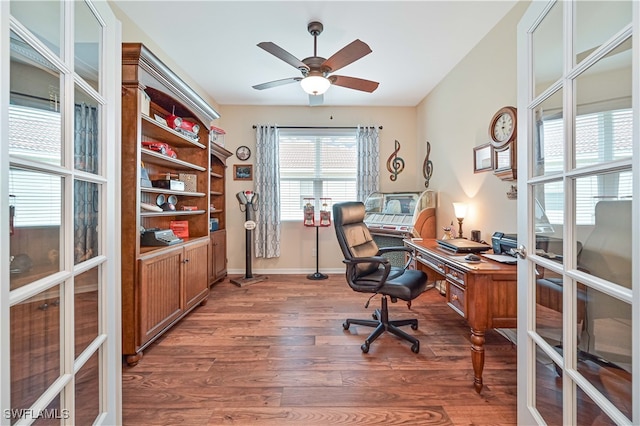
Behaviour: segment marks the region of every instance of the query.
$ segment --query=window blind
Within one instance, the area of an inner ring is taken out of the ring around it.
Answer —
[[[357,144],[355,130],[333,129],[297,129],[293,130],[283,129],[280,131],[279,146],[280,152],[281,220],[302,220],[304,198],[315,198],[315,208],[317,213],[320,208],[320,198],[331,198],[332,203],[356,200]]]

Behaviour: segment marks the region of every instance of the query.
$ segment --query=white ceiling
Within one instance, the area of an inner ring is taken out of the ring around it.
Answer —
[[[256,46],[259,42],[271,41],[301,60],[313,54],[313,37],[307,32],[307,23],[316,20],[324,24],[324,31],[318,38],[318,56],[327,58],[355,39],[360,39],[369,45],[373,52],[359,60],[339,70],[335,74],[377,81],[381,84],[375,92],[367,93],[336,86],[330,88],[324,96],[324,105],[351,106],[416,106],[440,81],[489,31],[515,5],[514,1],[314,1],[150,1],[112,0],[113,4],[128,16],[213,98],[221,105],[308,105],[308,97],[297,83],[259,91],[251,87],[257,84],[301,75],[298,70]]]

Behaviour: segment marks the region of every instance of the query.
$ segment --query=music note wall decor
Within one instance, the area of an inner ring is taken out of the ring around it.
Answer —
[[[433,173],[433,164],[431,160],[429,159],[431,147],[429,141],[427,141],[427,151],[423,164],[423,175],[425,179],[425,188],[428,188],[431,177]]]
[[[405,163],[403,159],[397,156],[400,149],[400,145],[399,141],[395,140],[395,149],[387,161],[387,170],[391,173],[390,178],[391,181],[396,181],[399,174],[403,171]]]

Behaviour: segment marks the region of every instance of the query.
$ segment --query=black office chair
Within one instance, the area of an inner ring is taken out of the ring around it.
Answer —
[[[426,289],[427,277],[423,271],[407,269],[409,262],[403,267],[393,267],[383,254],[393,251],[410,251],[407,247],[399,246],[378,248],[364,222],[365,210],[364,204],[360,202],[344,202],[333,205],[334,224],[337,239],[344,255],[346,267],[346,279],[350,287],[355,291],[382,295],[382,306],[373,313],[374,320],[348,319],[343,323],[343,329],[348,330],[351,324],[376,327],[361,346],[362,352],[367,353],[372,342],[380,336],[385,330],[412,343],[411,351],[419,353],[419,340],[397,327],[409,325],[415,330],[419,327],[417,319],[389,320],[387,298],[388,296],[393,303],[400,299],[407,301],[410,308],[411,301],[420,295]],[[369,301],[364,306],[368,307]]]

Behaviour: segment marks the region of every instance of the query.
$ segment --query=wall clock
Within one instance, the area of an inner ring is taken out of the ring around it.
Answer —
[[[500,150],[508,148],[509,144],[516,141],[517,133],[517,112],[516,108],[509,106],[502,108],[496,112],[490,122],[489,131],[489,135],[491,139],[491,143],[495,149]]]
[[[246,146],[241,146],[239,147],[238,147],[235,154],[238,159],[242,161],[245,161],[249,159],[251,155],[251,153],[250,149]]]

